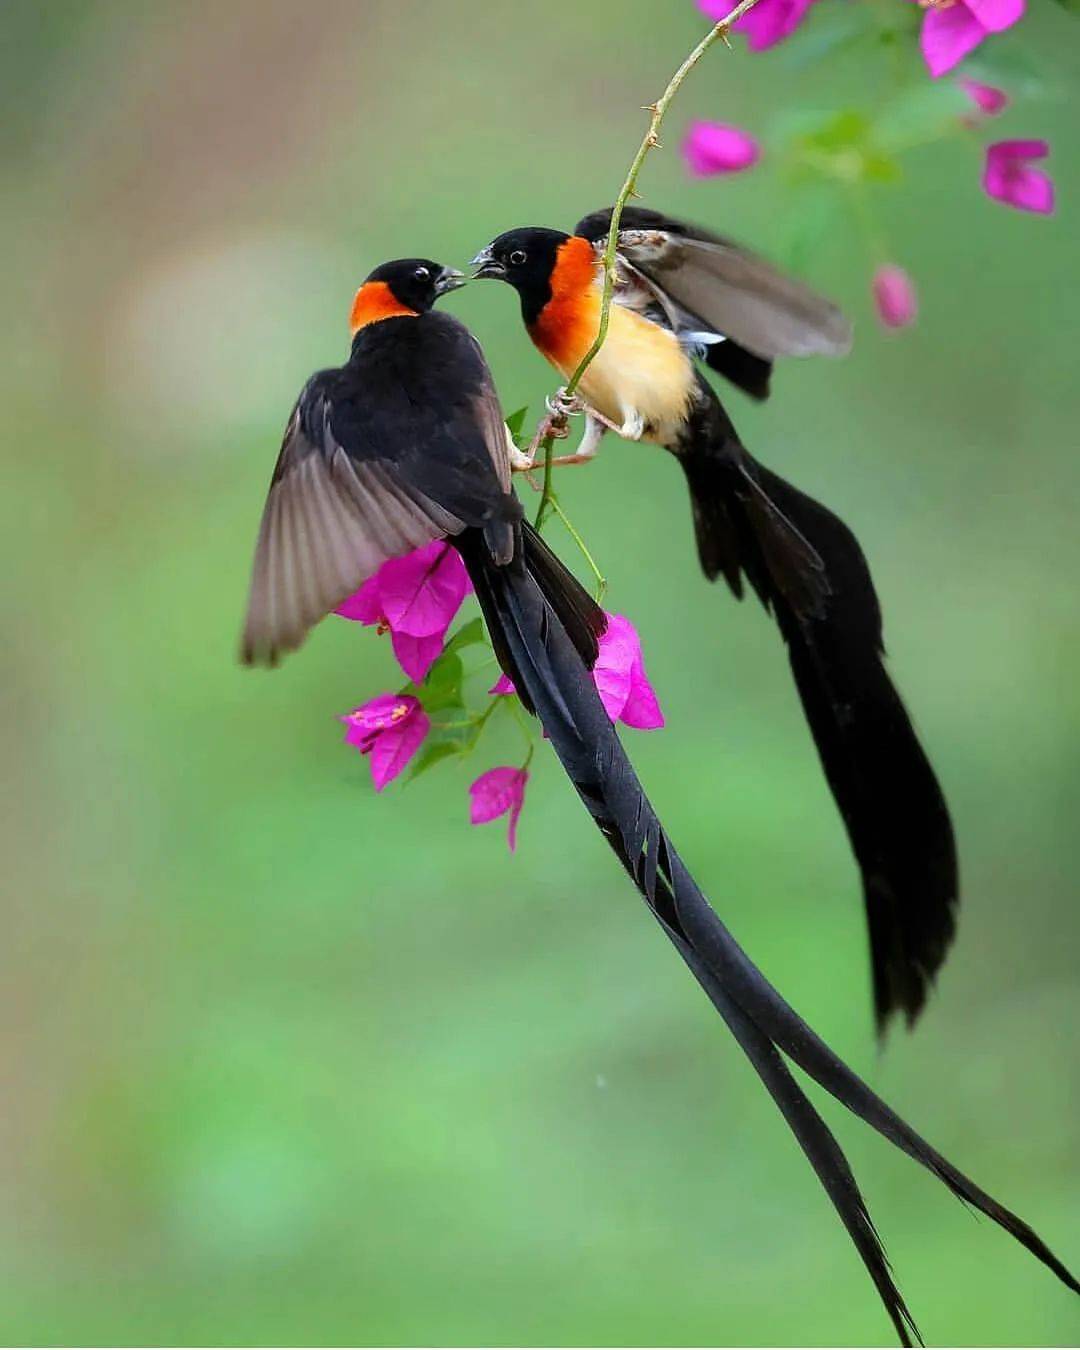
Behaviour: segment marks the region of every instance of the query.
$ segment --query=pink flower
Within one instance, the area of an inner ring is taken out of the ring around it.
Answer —
[[[525,789],[529,775],[524,768],[498,767],[485,772],[470,785],[470,824],[477,825],[489,822],[509,813],[508,842],[511,853],[515,850],[517,825],[523,806]]]
[[[653,729],[664,727],[664,719],[655,693],[645,671],[639,636],[630,621],[620,615],[608,614],[608,624],[599,644],[599,654],[593,672],[593,678],[603,704],[611,720],[639,729]],[[488,693],[495,695],[511,694],[515,692],[513,683],[504,673]]]
[[[442,651],[446,632],[471,587],[466,570],[457,551],[441,539],[386,563],[335,611],[341,616],[361,623],[390,629],[395,656],[410,679],[419,684]]]
[[[1009,98],[1005,92],[995,87],[968,78],[960,77],[957,82],[959,86],[969,97],[979,111],[987,116],[997,115],[1008,106]]]
[[[750,51],[764,50],[787,38],[801,23],[814,0],[761,0],[733,25],[733,31],[747,33]],[[714,22],[720,22],[735,6],[727,0],[698,0],[699,8]]]
[[[930,74],[936,78],[954,68],[991,33],[1003,31],[1016,23],[1024,14],[1025,0],[916,0],[926,10],[919,43]]]
[[[346,725],[346,742],[358,748],[363,755],[371,754],[372,777],[376,791],[380,791],[404,770],[421,745],[430,729],[430,721],[416,697],[386,693],[373,699],[340,718]]]
[[[664,719],[654,691],[645,672],[639,636],[631,623],[624,616],[609,614],[607,628],[600,641],[600,651],[593,675],[601,700],[613,722],[621,721],[629,726],[641,729],[656,729],[664,726]]]
[[[989,196],[1019,209],[1048,215],[1054,211],[1054,183],[1048,175],[1029,166],[1028,161],[1044,159],[1049,153],[1049,144],[1044,140],[1013,141],[996,142],[987,147],[982,186]]]
[[[683,157],[691,173],[699,178],[742,171],[753,165],[759,157],[760,152],[757,142],[747,133],[736,127],[719,123],[695,120],[691,124],[682,146]]]
[[[444,645],[445,630],[432,635],[420,636],[391,631],[391,642],[394,655],[405,674],[416,684],[421,683],[434,663],[442,653]]]
[[[909,275],[901,268],[893,263],[878,268],[873,277],[872,287],[875,304],[880,321],[887,327],[896,328],[908,326],[914,321],[917,311],[917,298],[914,285]]]

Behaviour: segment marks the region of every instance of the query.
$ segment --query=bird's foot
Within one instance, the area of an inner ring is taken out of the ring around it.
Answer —
[[[550,415],[561,419],[580,414],[586,410],[586,406],[578,394],[568,392],[566,386],[561,386],[555,394],[547,397],[546,404]]]

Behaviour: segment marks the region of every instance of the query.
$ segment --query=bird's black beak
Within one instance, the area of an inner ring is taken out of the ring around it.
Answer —
[[[438,297],[457,289],[467,284],[468,279],[461,270],[444,267],[435,280],[435,295]]]
[[[495,258],[489,246],[477,254],[471,261],[470,266],[477,269],[473,274],[473,279],[495,279],[506,280],[507,273],[505,265]]]

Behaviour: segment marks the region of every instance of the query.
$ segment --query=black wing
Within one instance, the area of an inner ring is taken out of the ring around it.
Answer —
[[[389,559],[471,526],[484,527],[494,558],[508,558],[513,546],[508,522],[518,509],[511,493],[505,428],[492,382],[478,347],[465,329],[447,316],[427,315],[423,319],[393,320],[372,327],[394,331],[360,335],[348,366],[319,373],[307,383],[290,417],[272,480],[258,536],[240,658],[247,664],[274,664],[281,655],[300,646],[309,631]]]
[[[738,352],[723,353],[724,342],[709,348],[709,364],[741,384],[740,373],[748,365],[743,356],[756,357],[762,366],[749,363],[749,384],[767,386],[767,363],[780,356],[841,355],[850,350],[851,324],[833,303],[748,250],[726,238],[644,208],[625,208],[620,221],[619,252],[632,266],[661,288],[673,306],[683,311],[689,324],[727,338]],[[611,215],[610,208],[583,217],[574,231],[597,243],[606,237]]]

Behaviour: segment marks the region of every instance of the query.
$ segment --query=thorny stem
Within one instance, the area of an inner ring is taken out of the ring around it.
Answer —
[[[754,6],[759,0],[740,0],[722,21],[717,23],[693,49],[671,78],[661,96],[645,109],[651,114],[648,129],[632,161],[621,189],[614,203],[603,259],[604,279],[599,323],[597,335],[565,387],[566,395],[575,393],[586,370],[601,348],[607,335],[616,278],[616,256],[618,232],[624,207],[635,191],[639,173],[650,150],[660,146],[658,134],[667,110],[686,77],[706,52],[720,39],[728,46],[727,36],[731,26]],[[541,528],[549,512],[555,509],[552,480],[552,461],[555,436],[553,427],[541,443],[544,456],[543,490],[535,521],[537,530]],[[567,415],[555,415],[554,423],[565,428]]]

